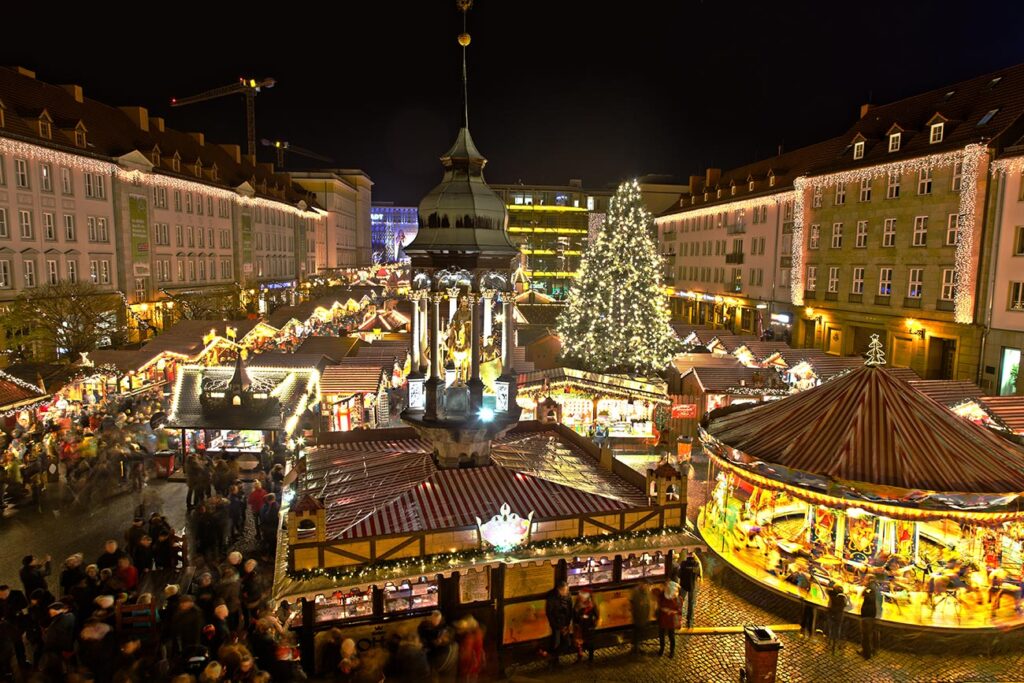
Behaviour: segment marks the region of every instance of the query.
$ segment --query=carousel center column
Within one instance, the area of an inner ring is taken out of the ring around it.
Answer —
[[[468,383],[469,392],[470,414],[476,416],[479,412],[483,403],[483,384],[480,378],[480,337],[479,333],[481,329],[481,307],[486,301],[477,293],[472,293],[467,294],[471,313],[470,337],[469,341],[471,350],[471,371]]]
[[[482,344],[486,345],[492,333],[492,306],[495,293],[494,289],[484,289],[481,294],[482,298],[483,312]]]
[[[507,409],[511,411],[516,408],[516,372],[514,366],[515,327],[514,308],[515,292],[502,292],[500,296],[503,305],[502,354],[502,378],[507,384],[509,388],[509,394],[507,398]]]
[[[430,302],[428,309],[429,318],[428,325],[428,340],[430,351],[430,375],[425,384],[426,394],[424,418],[430,420],[438,420],[438,400],[439,390],[443,385],[439,370],[441,366],[440,329],[440,307],[443,296],[441,292],[433,292],[429,294]]]
[[[412,326],[412,373],[419,373],[421,370],[421,353],[420,340],[421,336],[420,317],[420,300],[422,297],[422,292],[411,292],[410,299],[413,305]]]

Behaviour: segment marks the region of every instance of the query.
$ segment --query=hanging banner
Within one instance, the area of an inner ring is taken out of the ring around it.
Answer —
[[[697,419],[697,404],[678,404],[671,407],[671,418],[692,419]]]
[[[148,220],[148,207],[146,198],[140,195],[129,195],[129,218],[133,275],[137,277],[148,277],[150,273],[150,265],[149,260],[150,252]]]

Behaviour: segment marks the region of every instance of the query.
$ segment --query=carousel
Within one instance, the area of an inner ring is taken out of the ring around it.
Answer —
[[[885,369],[881,345],[875,339],[865,365],[831,382],[779,401],[712,419],[700,432],[705,451],[709,454],[708,496],[697,525],[709,547],[737,570],[778,593],[826,606],[830,587],[842,587],[857,615],[865,586],[875,581],[884,599],[882,619],[897,625],[944,629],[1006,629],[1024,625],[1024,567],[1021,562],[1024,539],[1024,449],[982,427],[963,420]]]

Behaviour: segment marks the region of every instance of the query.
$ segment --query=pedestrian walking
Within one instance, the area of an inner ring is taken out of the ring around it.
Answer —
[[[561,652],[570,641],[572,633],[573,606],[567,582],[563,580],[559,582],[557,586],[548,593],[545,604],[546,615],[551,631],[550,649],[549,654],[551,666],[554,667],[558,665]]]
[[[24,589],[25,595],[31,595],[35,590],[39,589],[48,592],[48,588],[46,577],[50,575],[51,571],[51,558],[48,554],[41,563],[36,556],[28,555],[23,558],[22,567],[19,573]]]
[[[651,596],[649,583],[643,581],[632,590],[630,602],[632,621],[632,654],[636,655],[640,654],[640,644],[647,626],[650,622],[651,610]]]
[[[689,550],[685,559],[681,565],[678,572],[680,589],[686,595],[686,627],[692,629],[698,586],[703,576],[703,569],[700,561],[693,550]]]
[[[828,608],[828,640],[827,644],[831,653],[835,654],[840,642],[842,633],[843,618],[848,605],[848,600],[841,585],[836,584],[828,590],[829,599]]]
[[[883,596],[875,577],[871,576],[862,594],[861,617],[861,626],[862,656],[866,659],[870,659],[874,654],[878,646],[877,618],[882,614]]]
[[[582,661],[583,653],[587,653],[588,661],[592,662],[594,655],[594,633],[598,616],[596,606],[592,599],[589,591],[581,590],[576,599],[573,616],[575,632],[574,632],[577,651],[577,662]]]
[[[678,582],[669,580],[658,598],[659,653],[659,657],[664,654],[666,634],[670,643],[669,658],[674,657],[676,641],[676,632],[681,624],[683,606]]]

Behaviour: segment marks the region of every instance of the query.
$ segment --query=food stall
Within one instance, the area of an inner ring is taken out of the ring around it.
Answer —
[[[885,369],[869,355],[868,364],[830,382],[788,398],[714,419],[701,431],[703,446],[710,459],[710,495],[698,518],[698,529],[710,548],[740,572],[779,594],[825,606],[829,587],[841,584],[857,615],[864,586],[875,581],[885,601],[880,619],[893,625],[949,629],[1015,628],[1024,624],[1021,583],[1024,534],[1024,448],[1010,444],[991,431],[962,420]]]
[[[669,406],[666,383],[659,379],[643,381],[622,376],[600,374],[568,368],[554,368],[520,374],[518,382],[518,404],[523,410],[522,419],[551,419],[551,415],[542,415],[546,405],[557,404],[557,421],[584,436],[599,424],[607,428],[609,437],[630,440],[652,439],[658,435],[653,416],[656,406]]]

